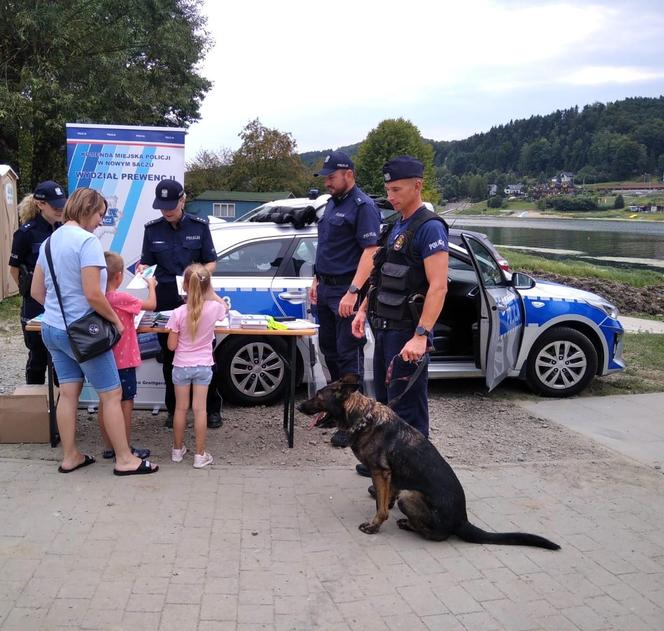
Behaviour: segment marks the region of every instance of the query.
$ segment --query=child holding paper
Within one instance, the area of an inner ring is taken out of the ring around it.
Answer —
[[[106,251],[104,255],[106,260],[107,274],[106,298],[125,327],[120,340],[112,349],[118,369],[122,390],[122,398],[121,405],[124,418],[126,434],[129,442],[134,399],[137,390],[136,369],[141,363],[140,351],[133,318],[142,310],[153,310],[156,306],[156,279],[152,276],[145,279],[148,289],[148,296],[144,301],[124,292],[117,291],[123,280],[124,272],[124,262],[122,257],[114,252]],[[100,400],[98,412],[98,419],[101,432],[106,448],[103,453],[103,457],[109,459],[115,455],[105,430],[103,419],[103,407]],[[131,447],[132,453],[141,459],[148,458],[151,450]]]
[[[215,323],[226,316],[228,309],[224,300],[217,296],[212,288],[210,272],[202,264],[191,264],[184,271],[183,288],[187,295],[187,302],[173,311],[167,325],[169,332],[167,342],[168,348],[175,353],[173,363],[173,380],[176,402],[173,424],[173,435],[172,462],[181,462],[187,451],[184,441],[186,418],[191,393],[196,449],[193,465],[196,469],[201,469],[213,463],[213,457],[205,449],[207,426],[206,400],[209,385],[212,379],[214,362],[212,346],[215,335]]]

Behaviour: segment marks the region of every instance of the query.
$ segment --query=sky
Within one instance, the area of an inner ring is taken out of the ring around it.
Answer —
[[[604,0],[576,2],[521,0],[356,0],[350,3],[324,3],[307,0],[245,0],[241,2],[204,0],[203,11],[214,43],[200,70],[214,84],[202,105],[201,120],[190,127],[185,152],[189,161],[201,150],[237,149],[242,144],[238,134],[248,122],[258,117],[263,125],[293,134],[299,152],[339,147],[361,141],[384,119],[404,117],[416,125],[425,139],[458,140],[513,120],[596,102],[607,102],[635,96],[656,97],[664,94],[664,14],[661,0]]]

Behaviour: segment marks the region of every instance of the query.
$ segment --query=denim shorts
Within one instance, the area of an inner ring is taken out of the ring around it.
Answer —
[[[80,363],[76,360],[66,331],[43,323],[41,329],[44,343],[51,355],[54,368],[58,376],[59,383],[83,382],[84,376],[97,392],[113,391],[121,385],[114,357],[112,351],[110,350],[88,361]]]
[[[213,372],[211,366],[195,366],[183,367],[173,366],[172,377],[173,384],[177,386],[190,385],[208,385],[211,383]]]
[[[122,400],[133,400],[137,393],[136,369],[133,367],[130,368],[118,369],[119,377],[122,389]]]

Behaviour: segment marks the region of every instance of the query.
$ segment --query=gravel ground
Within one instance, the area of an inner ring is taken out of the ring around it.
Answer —
[[[430,389],[431,440],[452,464],[472,466],[517,463],[544,463],[556,461],[593,460],[612,458],[614,454],[586,438],[552,422],[534,417],[514,403],[515,398],[532,396],[517,382],[500,388],[500,392],[487,395],[479,380],[432,381]],[[208,431],[208,449],[220,464],[296,467],[302,465],[353,465],[356,461],[351,451],[332,447],[329,441],[332,430],[306,430],[308,418],[296,411],[295,447],[288,450],[285,436],[281,427],[282,405],[245,407],[225,405],[223,412],[224,424],[222,428]],[[16,385],[23,383],[26,352],[18,326],[0,324],[0,341],[3,351],[0,363],[0,394],[11,393]],[[169,461],[171,432],[163,427],[165,412],[154,416],[150,411],[136,410],[133,419],[132,444],[152,449],[155,462]],[[99,456],[103,448],[97,426],[96,415],[81,409],[79,413],[78,438],[83,451]],[[58,460],[60,449],[52,449],[47,445],[0,445],[0,457],[31,458]],[[298,399],[306,397],[306,388],[299,388]],[[188,442],[193,446],[193,431],[189,429]]]

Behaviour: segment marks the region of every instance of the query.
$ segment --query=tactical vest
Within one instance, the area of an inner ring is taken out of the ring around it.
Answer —
[[[415,327],[420,317],[425,297],[429,287],[423,263],[413,252],[414,237],[419,227],[429,220],[436,220],[442,222],[448,231],[448,225],[440,216],[422,206],[413,215],[407,230],[397,237],[392,245],[388,245],[391,229],[382,235],[380,246],[374,260],[374,275],[369,305],[369,316],[374,327],[392,329],[404,329]]]

